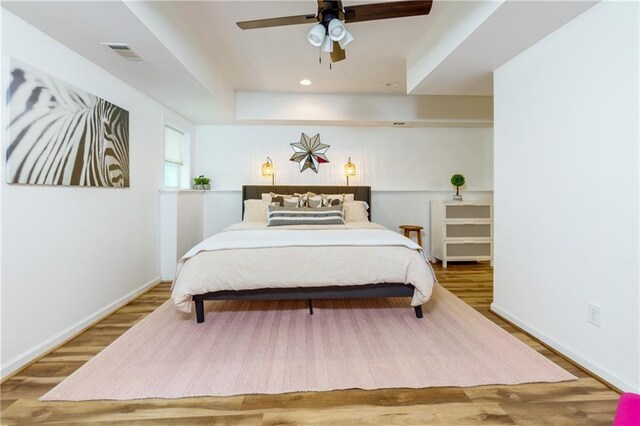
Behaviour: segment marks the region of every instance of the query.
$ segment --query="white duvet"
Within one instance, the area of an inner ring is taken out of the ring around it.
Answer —
[[[262,223],[250,223],[244,222],[232,226],[195,246],[179,260],[173,287],[172,297],[178,309],[185,312],[191,312],[193,295],[226,290],[246,290],[264,288],[339,286],[385,283],[405,283],[414,285],[415,290],[411,304],[415,306],[425,303],[430,298],[435,278],[432,270],[420,246],[408,238],[374,223],[367,222],[349,223],[345,225],[304,225],[269,227]]]

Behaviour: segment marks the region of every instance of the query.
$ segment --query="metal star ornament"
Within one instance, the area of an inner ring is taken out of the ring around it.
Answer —
[[[320,135],[318,134],[310,138],[302,132],[299,142],[290,144],[294,151],[294,153],[290,159],[290,161],[299,162],[300,173],[307,169],[311,169],[316,173],[318,173],[319,164],[325,163],[329,163],[329,161],[325,154],[330,147],[330,145],[322,144],[320,141]]]

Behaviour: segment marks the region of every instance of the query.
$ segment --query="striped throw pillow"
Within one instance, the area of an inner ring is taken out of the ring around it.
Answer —
[[[344,220],[343,205],[336,206],[315,208],[289,208],[271,205],[268,209],[268,226],[301,225],[341,225],[345,224]]]

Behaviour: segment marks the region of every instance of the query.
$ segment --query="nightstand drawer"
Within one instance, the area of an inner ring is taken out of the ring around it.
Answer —
[[[445,220],[450,219],[491,219],[491,205],[485,204],[478,205],[470,204],[445,204]]]
[[[491,242],[462,242],[460,243],[446,242],[446,258],[453,257],[461,258],[470,257],[485,257],[490,258],[492,254]]]
[[[468,239],[481,238],[492,238],[491,224],[489,223],[480,224],[464,223],[456,224],[450,223],[445,225],[445,238],[464,238]]]

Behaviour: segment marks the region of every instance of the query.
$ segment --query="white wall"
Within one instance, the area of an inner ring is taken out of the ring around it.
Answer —
[[[159,279],[159,248],[158,191],[162,182],[163,130],[164,118],[194,134],[195,130],[192,124],[168,111],[142,94],[3,9],[2,18],[3,89],[7,84],[8,57],[16,58],[82,89],[104,98],[128,110],[130,114],[130,153],[131,187],[127,189],[31,186],[8,185],[2,181],[2,278],[1,297],[2,377],[69,336],[116,305]]]
[[[287,125],[300,124],[334,126],[388,126],[395,122],[415,123],[432,127],[493,127],[493,101],[491,96],[420,96],[308,93],[256,92],[237,92],[236,117],[243,124],[278,124]]]
[[[203,240],[203,191],[189,190],[162,190],[160,196],[160,259],[161,279],[166,280],[173,280],[175,274],[177,262],[187,251]]]
[[[493,309],[618,387],[629,391],[640,390],[639,219],[639,58],[638,2],[603,1],[506,64],[495,72],[495,289]],[[587,301],[601,306],[601,328],[587,323]]]
[[[241,187],[245,184],[270,184],[270,180],[261,176],[261,166],[268,156],[273,159],[276,171],[276,184],[346,185],[343,168],[350,155],[357,168],[357,176],[350,182],[354,185],[372,185],[372,218],[393,230],[402,223],[421,224],[425,227],[429,222],[429,199],[450,198],[453,192],[449,179],[455,172],[462,172],[468,180],[463,192],[468,199],[491,199],[493,186],[492,175],[492,128],[410,128],[302,126],[198,126],[196,136],[196,172],[211,177],[213,192],[205,193],[204,210],[204,235],[208,236],[241,219]],[[298,163],[288,161],[293,152],[289,144],[299,140],[302,131],[311,136],[320,133],[322,143],[332,145],[327,152],[330,164],[321,164],[318,175],[311,171],[299,172]]]

